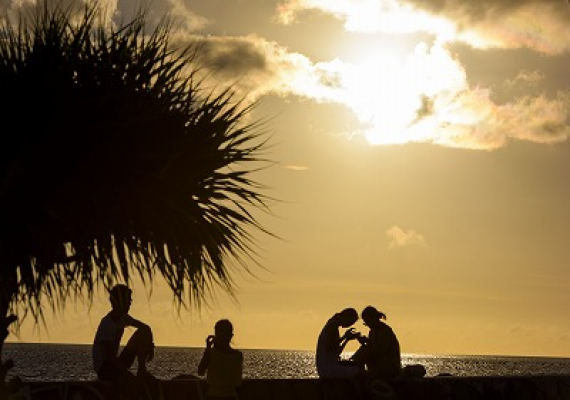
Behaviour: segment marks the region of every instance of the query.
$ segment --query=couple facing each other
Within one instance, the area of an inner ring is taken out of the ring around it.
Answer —
[[[359,320],[358,312],[353,308],[346,308],[329,319],[323,328],[318,339],[316,355],[317,372],[321,378],[337,378],[356,377],[365,371],[373,377],[384,378],[394,378],[401,374],[401,358],[399,341],[391,328],[384,322],[386,315],[369,305],[362,312],[361,316],[365,324],[369,329],[368,338],[350,327]],[[340,356],[346,345],[350,340],[358,340],[361,346],[349,360],[341,360]],[[341,337],[339,328],[348,328]]]
[[[152,330],[148,325],[130,316],[129,312],[132,300],[132,290],[125,285],[117,284],[109,292],[109,297],[112,309],[101,321],[96,333],[92,350],[94,370],[100,380],[115,382],[129,392],[137,392],[136,377],[128,370],[137,358],[137,377],[153,377],[147,370],[146,364],[154,358],[154,347]],[[233,336],[233,326],[228,319],[218,321],[215,325],[215,334],[207,337],[206,342],[206,347],[198,367],[199,376],[205,374],[208,385],[207,399],[238,399],[235,389],[241,382],[243,366],[243,356],[241,352],[231,347],[231,340]],[[120,341],[127,326],[136,328],[123,350],[119,353]]]

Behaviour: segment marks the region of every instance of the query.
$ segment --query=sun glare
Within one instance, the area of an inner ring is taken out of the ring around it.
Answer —
[[[409,79],[409,74],[404,59],[385,54],[365,58],[357,64],[353,65],[346,71],[344,82],[347,91],[345,100],[355,112],[360,120],[367,129],[365,135],[370,144],[393,144],[405,142],[404,135],[406,129],[414,120],[421,105],[421,101],[417,91],[417,85]]]
[[[342,73],[343,101],[354,111],[362,125],[366,139],[371,145],[401,144],[414,141],[428,141],[438,123],[438,111],[436,107],[438,98],[451,97],[462,90],[466,86],[465,71],[442,46],[435,45],[431,47],[422,42],[417,45],[411,54],[381,53],[361,48],[360,57],[353,57],[353,62],[344,64]]]

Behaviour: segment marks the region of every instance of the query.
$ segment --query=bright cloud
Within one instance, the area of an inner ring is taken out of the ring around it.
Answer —
[[[443,2],[416,0],[342,0],[333,2],[325,0],[292,0],[281,2],[277,10],[280,22],[292,24],[305,10],[322,11],[345,21],[345,29],[363,32],[401,33],[424,32],[437,38],[431,46],[420,42],[413,53],[404,58],[389,54],[379,54],[377,49],[362,49],[362,54],[374,54],[351,64],[338,59],[314,64],[305,61],[288,85],[290,93],[324,101],[338,102],[350,108],[361,123],[361,132],[372,145],[423,142],[452,147],[487,150],[495,149],[517,140],[550,144],[565,141],[570,135],[567,125],[569,102],[567,93],[562,92],[553,98],[525,95],[524,88],[535,86],[544,77],[538,72],[524,71],[506,81],[504,88],[517,98],[508,102],[498,103],[491,90],[470,84],[463,65],[449,49],[448,43],[461,41],[479,48],[499,47],[504,48],[528,47],[543,53],[554,54],[570,50],[570,43],[566,38],[570,36],[570,6],[559,0],[483,0],[479,2],[468,0],[450,0]]]
[[[331,1],[325,0],[289,0],[277,5],[277,20],[285,24],[293,23],[299,14],[307,10],[316,10],[331,14],[340,19],[345,21],[345,28],[350,31],[369,32],[399,33],[428,32],[444,36],[452,34],[454,30],[454,24],[440,17],[433,15],[414,6],[398,0],[387,0],[383,1],[371,0],[356,1],[350,0]]]
[[[434,35],[444,41],[461,41],[478,48],[488,48],[492,47],[511,48],[527,47],[548,54],[559,54],[570,50],[570,44],[567,39],[570,34],[570,7],[566,2],[559,0],[484,0],[480,1],[464,0],[433,1],[419,0],[365,0],[357,1],[345,0],[339,1],[315,0],[289,0],[281,3],[277,8],[278,20],[284,23],[291,23],[305,10],[316,10],[330,14],[344,21],[346,30],[364,32],[405,33],[422,32]]]
[[[309,170],[309,167],[302,165],[298,165],[288,164],[290,165],[285,165],[284,168],[289,170],[296,171],[305,171]]]
[[[566,123],[570,103],[568,94],[560,93],[556,98],[522,96],[510,102],[498,104],[493,98],[491,89],[470,86],[463,66],[444,44],[436,43],[430,47],[424,43],[418,44],[414,52],[405,57],[377,53],[363,58],[355,64],[336,59],[328,62],[314,63],[307,57],[297,53],[292,53],[278,44],[256,36],[243,37],[208,37],[200,39],[202,61],[210,75],[226,82],[236,82],[252,99],[270,93],[286,96],[294,95],[323,102],[336,102],[350,108],[361,123],[360,134],[364,135],[369,143],[377,145],[417,142],[460,148],[491,150],[499,148],[514,140],[551,144],[565,141],[570,135],[570,129]],[[522,73],[512,81],[532,83],[540,79],[540,75],[533,73]]]
[[[394,249],[408,246],[413,245],[427,246],[426,242],[422,235],[413,230],[405,230],[397,226],[394,226],[386,231],[386,233],[390,241],[388,246],[390,249]]]
[[[476,19],[471,15],[462,15],[457,18],[464,21],[465,26],[456,38],[477,48],[529,48],[541,53],[553,55],[570,52],[570,44],[567,39],[570,34],[570,6],[562,1],[554,2],[546,0],[522,2],[520,6],[510,9],[490,11],[484,18]]]

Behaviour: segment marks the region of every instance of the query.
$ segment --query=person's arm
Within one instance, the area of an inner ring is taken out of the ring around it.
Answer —
[[[147,329],[152,333],[150,326],[134,318],[127,314],[125,317],[125,321],[127,326],[131,326],[136,328],[139,329]]]
[[[207,337],[206,342],[206,346],[198,367],[198,375],[202,376],[205,374],[208,367],[210,363],[210,359],[211,355],[210,354],[214,341],[214,337],[215,336],[211,335]]]
[[[354,339],[361,337],[361,336],[362,335],[353,328],[349,328],[344,334],[340,339],[340,340],[338,344],[338,349],[339,347],[338,354],[340,355],[343,351],[348,342]]]

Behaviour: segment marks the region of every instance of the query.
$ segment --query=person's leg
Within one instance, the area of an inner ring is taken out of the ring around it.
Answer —
[[[136,379],[124,365],[126,358],[124,355],[122,361],[118,359],[119,363],[115,363],[105,362],[97,372],[98,380],[110,382],[116,387],[119,394],[119,398],[123,399],[135,399],[137,392],[135,379]]]
[[[146,363],[154,352],[152,338],[150,330],[144,329],[137,329],[131,337],[119,357],[119,359],[128,369],[133,363],[136,356],[137,362],[137,375],[143,374],[147,374]]]
[[[122,379],[126,379],[133,378],[133,376],[128,370],[128,366],[125,366],[125,361],[118,358],[118,364],[110,362],[104,362],[97,372],[96,370],[98,379],[102,381],[108,381],[112,382],[121,380]]]
[[[131,349],[127,348],[124,348],[121,352],[117,359],[120,365],[122,365],[127,371],[132,365],[136,357],[136,353]]]
[[[319,372],[319,377],[324,378],[350,378],[358,376],[360,373],[360,367],[356,364],[349,361],[339,361],[323,366]]]

